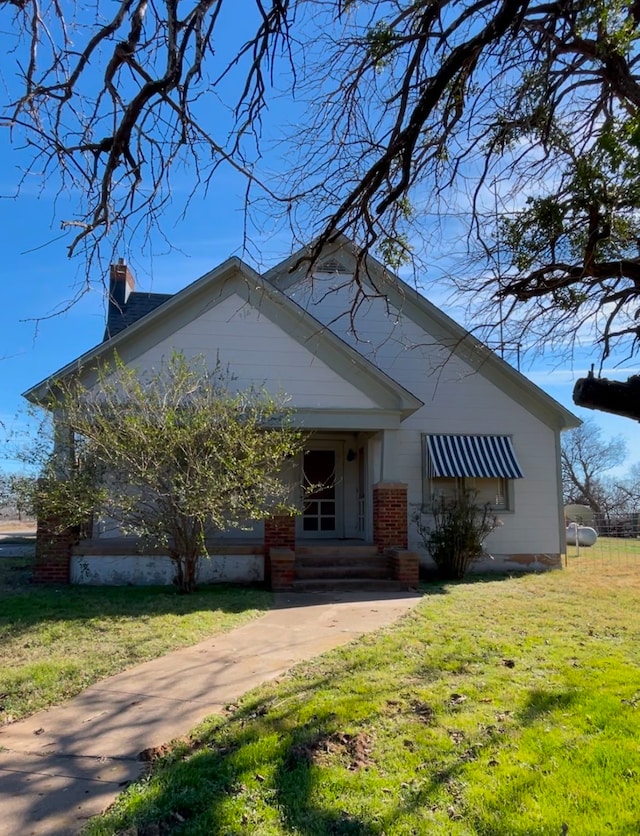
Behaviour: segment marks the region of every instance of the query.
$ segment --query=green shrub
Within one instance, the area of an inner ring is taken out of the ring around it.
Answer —
[[[485,555],[484,540],[501,522],[493,513],[489,504],[479,506],[476,501],[477,493],[468,489],[460,492],[455,498],[433,497],[430,522],[425,522],[420,514],[416,519],[417,527],[426,547],[437,566],[440,576],[446,579],[460,579],[464,577],[473,561]]]

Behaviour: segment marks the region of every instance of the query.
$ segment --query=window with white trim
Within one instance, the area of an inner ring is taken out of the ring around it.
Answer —
[[[466,491],[473,491],[476,504],[483,506],[488,504],[492,510],[499,511],[512,510],[513,497],[512,482],[502,477],[482,478],[433,477],[425,479],[424,494],[424,505],[427,510],[433,501],[442,498],[449,500],[461,495]]]

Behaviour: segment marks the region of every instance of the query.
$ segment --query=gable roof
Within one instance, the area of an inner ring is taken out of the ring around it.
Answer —
[[[364,273],[360,279],[378,294],[383,294],[394,308],[413,321],[477,372],[516,400],[541,420],[554,428],[565,429],[576,427],[582,423],[580,419],[496,354],[468,331],[373,257],[367,254]],[[308,281],[308,264],[304,260],[310,249],[307,245],[265,273],[265,278],[286,293],[297,282]],[[348,266],[352,274],[356,263],[355,244],[344,235],[339,235],[324,252],[317,267],[318,272],[332,272],[332,264],[340,264],[340,273],[344,273]]]
[[[34,403],[46,403],[47,395],[54,390],[56,381],[79,374],[88,387],[97,379],[96,367],[102,362],[111,360],[116,353],[124,363],[134,363],[136,358],[208,309],[235,293],[286,330],[288,334],[360,391],[366,393],[378,406],[378,425],[392,426],[421,407],[423,403],[410,392],[363,357],[344,341],[238,258],[233,257],[186,287],[122,330],[26,391],[23,396]]]

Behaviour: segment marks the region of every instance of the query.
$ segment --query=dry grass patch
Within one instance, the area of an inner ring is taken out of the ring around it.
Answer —
[[[10,534],[16,532],[30,533],[35,535],[37,523],[36,520],[27,518],[22,520],[12,519],[7,519],[0,517],[0,534]]]

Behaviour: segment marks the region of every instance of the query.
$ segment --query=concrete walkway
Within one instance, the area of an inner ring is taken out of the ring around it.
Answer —
[[[209,714],[218,713],[258,684],[275,678],[296,664],[394,621],[420,601],[420,595],[409,593],[363,594],[319,593],[276,596],[275,609],[244,626],[103,680],[62,706],[43,711],[23,721],[0,728],[0,835],[5,836],[64,836],[77,833],[89,818],[105,810],[128,783],[140,776],[145,767],[138,756],[143,750],[158,746],[184,734]]]

